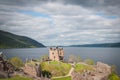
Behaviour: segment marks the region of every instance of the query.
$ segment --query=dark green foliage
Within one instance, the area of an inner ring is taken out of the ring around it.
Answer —
[[[38,42],[34,40],[24,36],[20,36],[12,34],[13,33],[5,32],[0,30],[0,48],[26,48],[39,47],[45,47],[43,44],[39,43]]]
[[[48,71],[44,70],[43,72],[42,70],[42,76],[44,77],[51,78],[52,76],[52,74]]]

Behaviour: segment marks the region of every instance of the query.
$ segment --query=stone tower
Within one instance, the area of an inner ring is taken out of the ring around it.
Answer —
[[[64,57],[64,52],[63,48],[57,48],[59,47],[53,48],[51,47],[49,50],[49,58],[50,60],[59,61],[63,61]]]

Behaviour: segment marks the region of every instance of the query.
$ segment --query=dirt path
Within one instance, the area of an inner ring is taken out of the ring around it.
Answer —
[[[74,67],[72,67],[69,72],[67,76],[71,76],[71,74],[74,70]]]

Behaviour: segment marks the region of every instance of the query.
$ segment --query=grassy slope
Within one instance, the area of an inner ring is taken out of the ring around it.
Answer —
[[[113,73],[109,76],[109,80],[120,80],[120,78],[117,74]]]
[[[70,76],[62,78],[56,78],[51,80],[72,80]]]
[[[42,69],[43,70],[47,70],[45,71],[51,72],[53,78],[54,77],[59,76],[63,76],[67,75],[70,69],[71,69],[71,65],[66,63],[54,61],[50,61],[52,62],[43,62],[41,63]]]
[[[0,48],[25,48],[38,47],[44,47],[44,45],[40,43],[39,43],[36,41],[30,38],[24,36],[20,36],[12,34],[13,33],[5,32],[0,30]]]
[[[92,66],[88,65],[80,64],[76,64],[75,67],[75,71],[77,72],[81,72],[81,73],[85,70],[93,70]]]
[[[19,76],[17,76],[15,77],[3,79],[0,79],[1,80],[32,80],[32,79],[25,77]]]

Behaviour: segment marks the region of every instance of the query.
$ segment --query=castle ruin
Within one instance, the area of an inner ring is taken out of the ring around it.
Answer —
[[[10,77],[10,73],[11,75],[14,71],[15,67],[8,61],[4,59],[4,56],[1,51],[0,56],[0,78],[6,78]]]
[[[64,52],[63,48],[58,48],[60,47],[52,48],[52,46],[49,50],[49,58],[50,60],[59,61],[63,61],[64,57]]]

